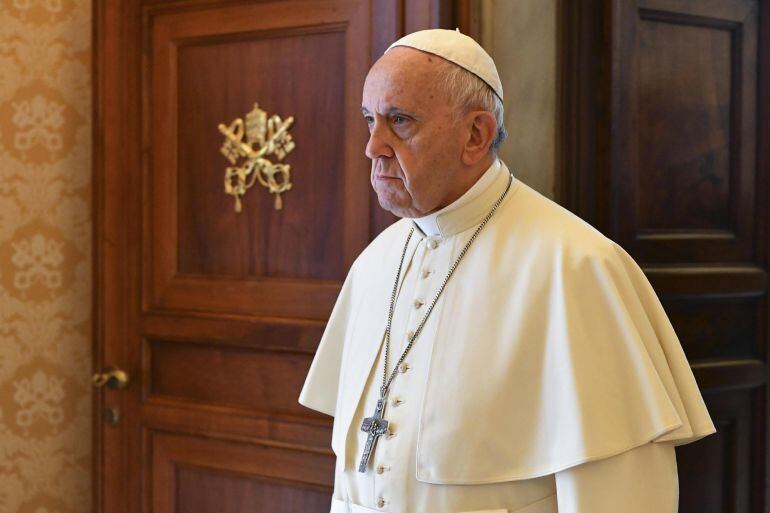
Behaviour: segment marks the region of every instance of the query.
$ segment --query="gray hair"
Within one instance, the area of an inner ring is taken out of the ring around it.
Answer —
[[[507,136],[507,131],[504,124],[504,106],[502,101],[488,84],[471,72],[453,63],[445,61],[446,65],[437,84],[438,88],[454,101],[459,111],[467,111],[473,109],[477,109],[489,111],[494,115],[497,126],[497,133],[489,149],[496,154],[501,144]]]

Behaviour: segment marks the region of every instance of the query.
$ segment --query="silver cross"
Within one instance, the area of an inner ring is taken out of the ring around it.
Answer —
[[[362,473],[366,472],[368,461],[379,437],[387,433],[389,421],[383,419],[384,401],[384,397],[377,401],[376,409],[372,417],[365,418],[361,426],[361,430],[369,434],[367,439],[358,471]]]

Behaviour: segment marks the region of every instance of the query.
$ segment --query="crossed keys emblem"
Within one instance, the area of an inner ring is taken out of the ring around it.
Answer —
[[[274,206],[277,211],[283,208],[281,194],[292,188],[289,164],[271,162],[266,157],[273,155],[279,162],[296,147],[289,130],[295,119],[291,116],[283,120],[277,115],[269,116],[255,101],[253,110],[245,116],[245,121],[238,117],[228,126],[219,123],[218,129],[226,137],[220,150],[232,165],[226,168],[224,184],[225,193],[235,198],[235,212],[242,212],[241,199],[249,188],[258,182],[276,196]]]

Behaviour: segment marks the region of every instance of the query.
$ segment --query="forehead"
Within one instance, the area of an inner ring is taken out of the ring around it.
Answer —
[[[363,91],[363,107],[368,110],[375,111],[385,110],[394,107],[418,109],[434,102],[438,95],[436,84],[445,66],[443,59],[437,56],[408,47],[394,47],[380,58],[372,67],[366,78]]]

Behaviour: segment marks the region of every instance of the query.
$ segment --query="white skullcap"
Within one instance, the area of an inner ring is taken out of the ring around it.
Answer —
[[[396,46],[406,46],[437,55],[473,73],[491,87],[501,100],[503,99],[503,88],[494,62],[487,52],[472,38],[461,33],[457,30],[435,29],[428,29],[419,31],[406,35],[389,46],[385,53]]]

